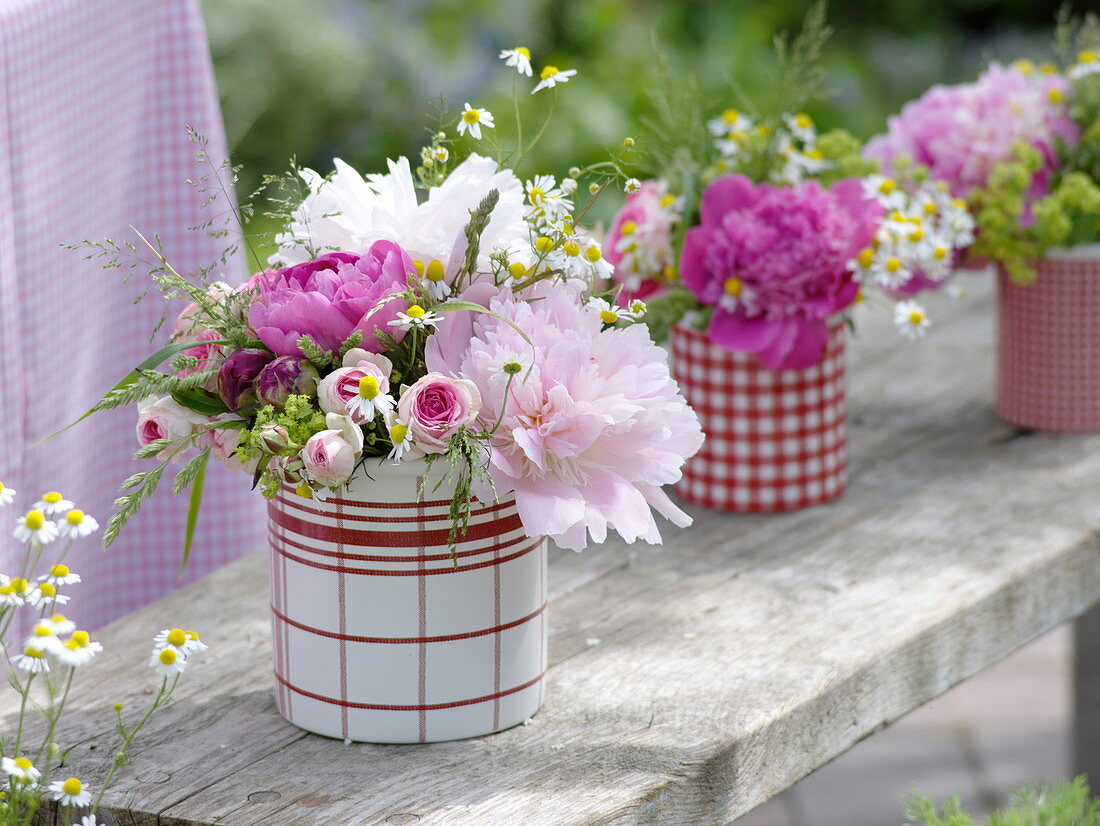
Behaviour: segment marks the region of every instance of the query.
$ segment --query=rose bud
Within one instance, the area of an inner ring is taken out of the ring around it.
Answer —
[[[256,349],[243,349],[230,354],[220,368],[218,375],[218,393],[230,410],[238,410],[257,401],[254,384],[256,379],[266,365],[274,359],[273,354],[266,350]]]
[[[292,395],[316,396],[319,377],[318,371],[307,359],[296,356],[281,356],[272,361],[261,370],[255,382],[256,395],[260,404],[268,404],[282,410],[288,397]]]
[[[272,464],[272,469],[276,476],[287,485],[296,486],[303,481],[301,472],[306,466],[301,456],[295,455],[296,456],[278,458]]]
[[[258,436],[258,446],[263,452],[273,456],[281,455],[288,452],[291,446],[291,441],[287,429],[281,425],[267,424],[262,427]]]

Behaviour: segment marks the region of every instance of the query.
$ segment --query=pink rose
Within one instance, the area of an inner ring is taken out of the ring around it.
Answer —
[[[362,431],[351,421],[350,417],[337,414],[330,414],[325,418],[330,428],[314,434],[307,442],[301,454],[305,469],[312,480],[324,487],[336,487],[347,482],[354,471],[356,462],[363,445]]]
[[[458,430],[474,421],[481,409],[482,401],[478,388],[472,381],[452,378],[439,373],[429,373],[404,390],[398,404],[398,413],[401,420],[407,423],[416,445],[426,453],[442,453],[446,450],[448,441]]]
[[[371,376],[377,379],[379,392],[384,394],[389,392],[389,376],[391,367],[387,358],[378,356],[371,360],[363,359],[354,366],[345,366],[334,371],[321,380],[317,389],[319,407],[327,414],[349,414],[348,402],[359,394],[361,378]],[[353,414],[353,418],[357,423],[365,420],[361,414]]]
[[[174,338],[181,339],[191,336],[196,336],[202,328],[196,329],[195,318],[199,312],[198,303],[192,302],[185,306],[178,316],[174,330]],[[221,281],[215,281],[208,285],[206,292],[209,298],[217,302],[222,302],[235,291],[228,283]]]
[[[169,395],[160,398],[148,397],[139,403],[139,416],[136,429],[138,443],[143,447],[159,439],[166,439],[173,442],[158,453],[157,458],[161,460],[173,457],[178,459],[184,448],[186,440],[193,436],[197,425],[207,422],[207,418],[188,409],[179,404]]]
[[[256,457],[246,462],[241,460],[235,453],[240,441],[241,430],[236,428],[207,429],[199,438],[203,444],[211,448],[212,455],[224,464],[231,470],[253,473],[260,457]],[[227,415],[208,418],[206,423],[211,425],[231,421],[240,421],[235,416]]]

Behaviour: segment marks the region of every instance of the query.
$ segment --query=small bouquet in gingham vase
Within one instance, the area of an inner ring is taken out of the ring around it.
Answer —
[[[666,354],[637,322],[645,307],[616,310],[595,288],[611,273],[600,244],[572,219],[579,178],[592,195],[579,214],[620,174],[620,154],[560,182],[545,174],[523,182],[503,160],[525,156],[529,146],[505,147],[493,140],[496,160],[469,151],[495,126],[491,113],[468,105],[424,147],[418,167],[402,157],[384,174],[362,175],[338,160],[332,177],[300,170],[305,199],[289,203],[270,268],[238,286],[184,278],[162,261],[152,276],[166,296],[191,300],[176,322],[174,341],[107,395],[100,408],[139,401],[138,456],[161,464],[128,479],[107,533],[112,538],[155,486],[166,467],[190,452],[174,487],[193,490],[189,533],[197,516],[204,466],[211,455],[248,474],[270,500],[272,623],[277,705],[290,721],[308,730],[349,740],[421,743],[486,734],[524,722],[541,704],[546,666],[546,537],[576,551],[616,530],[627,541],[661,542],[655,512],[684,527],[692,521],[663,491],[702,442],[700,425],[671,377]],[[532,90],[549,98],[576,73],[546,67]],[[528,50],[518,47],[500,56],[519,73],[531,75]],[[170,359],[168,373],[153,369]]]
[[[1063,18],[1058,38],[1063,66],[1019,60],[1010,66],[992,65],[973,83],[932,89],[890,121],[888,133],[869,142],[869,152],[887,162],[917,158],[956,192],[972,200],[978,231],[966,259],[976,267],[992,262],[998,269],[998,363],[995,410],[1001,418],[1020,427],[1052,431],[1100,431],[1100,18],[1090,15],[1084,19]]]
[[[971,221],[965,206],[917,171],[889,178],[874,173],[876,165],[860,156],[858,141],[841,131],[819,135],[811,118],[803,113],[761,118],[730,108],[706,123],[688,123],[690,143],[667,148],[656,178],[642,182],[613,221],[605,246],[626,299],[647,298],[650,324],[657,336],[670,335],[674,372],[707,437],[702,449],[687,465],[677,491],[685,500],[716,509],[750,512],[790,510],[827,502],[844,492],[847,476],[845,323],[848,308],[861,297],[893,302],[895,320],[903,334],[919,338],[930,324],[926,312],[911,296],[919,291],[943,286],[951,275],[957,247],[970,240]],[[788,51],[787,73],[797,74],[827,34],[818,6]]]

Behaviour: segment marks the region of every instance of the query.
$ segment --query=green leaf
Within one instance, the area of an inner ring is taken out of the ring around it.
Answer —
[[[502,315],[492,311],[485,307],[475,302],[460,300],[450,300],[434,306],[432,311],[468,311],[484,313],[492,316],[506,323],[517,331],[524,339],[527,343],[533,346],[533,342],[522,329],[511,320]]]
[[[183,406],[202,415],[215,416],[228,412],[228,408],[220,398],[207,391],[200,388],[185,390],[171,391],[172,398]]]
[[[209,460],[209,448],[200,455],[199,466],[192,483],[187,518],[184,548],[179,577],[183,577],[190,554],[202,500],[206,468]]]
[[[102,403],[110,394],[134,384],[141,379],[142,371],[150,370],[158,366],[171,357],[185,350],[201,345],[220,345],[230,343],[224,340],[210,342],[204,341],[187,341],[170,343],[149,357],[128,374],[105,394],[103,398],[78,419],[60,430],[37,442],[35,446],[42,444],[70,429],[94,414]]]

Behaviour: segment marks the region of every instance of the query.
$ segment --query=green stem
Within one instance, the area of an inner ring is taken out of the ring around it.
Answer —
[[[29,672],[27,681],[20,691],[21,698],[19,715],[17,729],[17,734],[13,752],[14,757],[18,758],[21,754],[21,749],[26,707],[30,691],[31,685],[36,674]]]
[[[547,116],[539,130],[533,139],[530,145],[525,148],[513,167],[513,171],[518,173],[518,169],[524,160],[539,142],[549,125],[554,113],[556,106],[557,93],[556,88],[551,88],[551,104]]]
[[[70,667],[68,679],[67,680],[59,702],[48,718],[49,722],[48,728],[44,738],[43,743],[35,757],[35,764],[40,763],[48,748],[57,724],[61,716],[72,685],[76,669],[75,667]]]

